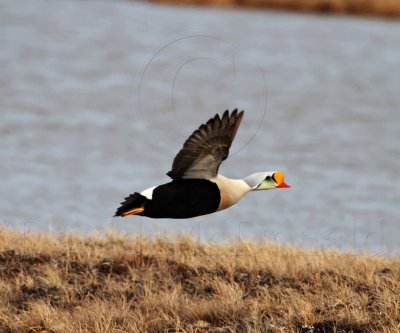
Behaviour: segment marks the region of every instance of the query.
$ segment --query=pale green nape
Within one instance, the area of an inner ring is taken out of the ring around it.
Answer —
[[[265,190],[272,189],[276,188],[277,185],[272,176],[274,175],[275,171],[271,171],[273,172],[261,172],[252,174],[243,179],[251,189],[252,190]]]
[[[272,177],[268,176],[254,189],[252,190],[262,190],[275,189],[277,185],[275,181],[274,181]]]

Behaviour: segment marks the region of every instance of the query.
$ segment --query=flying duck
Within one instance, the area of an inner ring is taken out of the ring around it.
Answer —
[[[228,157],[230,147],[243,117],[244,111],[239,112],[236,108],[231,114],[227,109],[221,117],[217,114],[192,133],[174,159],[171,170],[166,174],[173,179],[168,183],[146,189],[140,193],[136,192],[128,196],[117,210],[115,216],[139,215],[154,218],[189,218],[212,213],[230,207],[250,191],[291,187],[284,182],[284,175],[282,171],[260,172],[252,174],[243,179],[231,179],[218,174],[219,165]]]

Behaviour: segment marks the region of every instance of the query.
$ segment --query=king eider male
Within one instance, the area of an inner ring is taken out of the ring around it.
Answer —
[[[220,163],[228,157],[230,147],[238,129],[244,112],[238,112],[236,108],[230,115],[227,109],[221,118],[218,114],[193,132],[174,159],[171,171],[166,174],[172,178],[171,182],[146,189],[142,192],[129,195],[117,210],[115,216],[139,215],[154,218],[189,218],[219,211],[231,206],[250,191],[291,187],[284,182],[284,174],[280,171],[254,173],[243,179],[230,179],[218,174]]]

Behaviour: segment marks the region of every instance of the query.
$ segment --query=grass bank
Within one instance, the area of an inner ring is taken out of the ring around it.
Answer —
[[[161,3],[189,4],[198,5],[210,5],[219,6],[238,7],[265,8],[285,10],[307,12],[331,13],[346,14],[351,14],[388,17],[395,18],[400,18],[400,0],[152,0],[150,1]]]
[[[387,258],[331,251],[314,251],[268,243],[241,242],[229,245],[201,243],[189,238],[165,239],[133,239],[118,235],[103,237],[81,237],[69,235],[58,238],[43,234],[23,234],[2,228],[0,232],[0,332],[210,332],[308,332],[400,332],[400,258]]]

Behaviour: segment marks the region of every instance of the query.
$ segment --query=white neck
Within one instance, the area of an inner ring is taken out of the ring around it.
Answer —
[[[216,183],[219,189],[221,196],[220,206],[219,204],[218,210],[222,210],[231,206],[241,199],[247,193],[252,190],[250,186],[244,181],[240,179],[232,179],[225,177],[221,175],[218,175],[214,178],[209,180]]]

